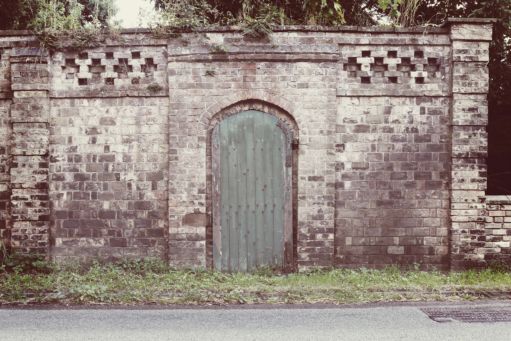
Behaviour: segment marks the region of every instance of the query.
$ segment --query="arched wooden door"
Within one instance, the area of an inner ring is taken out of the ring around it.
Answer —
[[[213,214],[213,259],[215,269],[232,272],[246,272],[265,266],[276,268],[288,267],[292,257],[292,201],[291,188],[292,167],[291,134],[277,117],[259,111],[249,110],[224,118],[214,129],[212,134]]]

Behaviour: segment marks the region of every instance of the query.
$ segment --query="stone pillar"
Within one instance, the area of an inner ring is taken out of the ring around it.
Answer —
[[[11,146],[11,165],[10,172],[11,194],[10,198],[12,223],[11,242],[13,252],[48,255],[49,247],[49,200],[48,193],[49,119],[50,106],[49,95],[49,82],[48,55],[39,48],[13,48],[10,58],[11,68],[11,85],[13,93],[13,101],[11,107],[11,121],[12,125]]]
[[[488,117],[487,96],[489,85],[488,63],[489,59],[489,47],[492,37],[492,21],[488,19],[450,19],[447,24],[450,25],[453,56],[452,111],[452,157],[451,218],[452,225],[451,236],[451,268],[454,270],[478,265],[485,255],[478,253],[478,248],[484,246],[484,241],[480,241],[478,237],[484,235],[485,223],[485,194],[487,183],[487,129]]]

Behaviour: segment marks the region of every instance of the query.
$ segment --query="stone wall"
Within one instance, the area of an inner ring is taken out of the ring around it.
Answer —
[[[37,48],[33,38],[21,32],[0,34],[0,142],[0,233],[15,252],[42,253],[56,260],[137,257],[159,257],[178,267],[212,267],[211,130],[227,114],[253,108],[285,117],[295,129],[293,177],[294,236],[295,266],[301,269],[314,266],[371,267],[418,264],[426,268],[438,268],[461,267],[480,255],[473,237],[490,222],[484,199],[485,182],[487,62],[491,22],[463,19],[440,28],[414,29],[348,27],[339,29],[291,27],[280,28],[265,39],[248,39],[238,30],[230,28],[183,34],[168,39],[156,38],[146,31],[125,30],[120,41],[111,40],[104,46],[76,51],[57,51],[50,55]]]

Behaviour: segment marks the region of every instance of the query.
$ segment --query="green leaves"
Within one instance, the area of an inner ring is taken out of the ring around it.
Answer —
[[[381,9],[384,11],[390,10],[391,15],[392,14],[399,13],[399,7],[401,4],[402,0],[378,0],[378,3]]]
[[[303,2],[303,8],[305,12],[305,16],[303,20],[305,24],[320,25],[326,25],[330,26],[334,25],[343,25],[346,21],[344,15],[343,7],[340,0],[307,0]]]
[[[389,16],[395,24],[399,24],[399,19],[401,15],[400,8],[400,7],[402,0],[378,0],[378,4],[381,10],[388,14]]]
[[[181,24],[175,26],[188,28],[199,27],[206,27],[211,25],[234,24],[244,26],[257,26],[265,28],[274,25],[297,24],[324,25],[340,25],[345,24],[343,0],[238,0],[226,2],[217,0],[153,0],[156,8],[161,11],[161,24],[169,26],[177,23]],[[193,17],[194,25],[181,25],[183,19]],[[208,12],[202,12],[194,9],[208,8]]]
[[[116,10],[112,0],[0,0],[0,29],[76,29],[81,28],[88,25],[92,25],[104,27],[108,26],[108,20],[115,14]]]
[[[36,31],[49,30],[61,31],[66,30],[75,30],[81,28],[82,25],[80,20],[82,11],[85,8],[81,4],[74,0],[68,2],[68,8],[66,8],[66,4],[58,0],[39,0],[39,9],[34,19],[29,25],[30,28]]]

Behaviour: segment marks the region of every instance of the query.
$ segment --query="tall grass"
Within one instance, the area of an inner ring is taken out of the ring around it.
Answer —
[[[486,297],[508,298],[511,293],[511,272],[492,270],[443,273],[437,271],[425,272],[416,270],[404,271],[394,266],[383,270],[361,269],[354,270],[346,269],[324,270],[284,275],[276,275],[264,269],[253,274],[235,273],[231,274],[201,270],[172,270],[163,262],[153,261],[148,262],[122,262],[116,265],[95,263],[88,267],[57,267],[46,273],[22,272],[18,266],[9,272],[0,272],[0,304],[13,303],[109,304],[146,304],[150,303],[169,304],[294,303],[331,303],[336,304],[387,301],[465,300]]]

